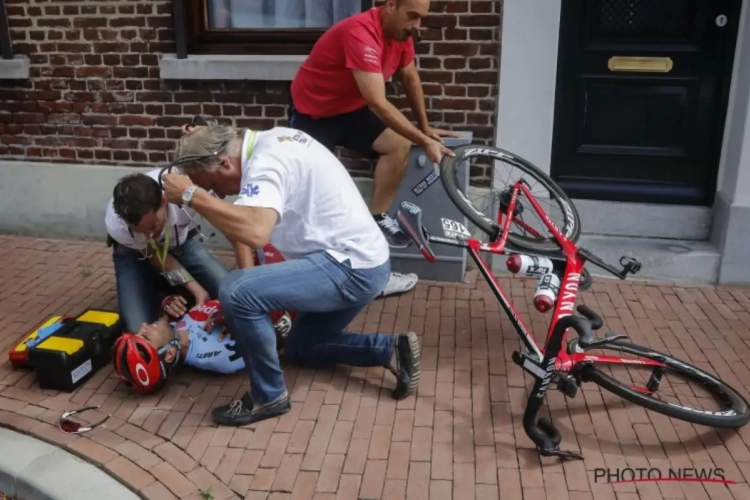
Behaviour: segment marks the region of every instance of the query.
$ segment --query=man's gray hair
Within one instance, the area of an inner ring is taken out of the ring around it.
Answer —
[[[186,156],[197,155],[207,155],[213,153],[217,155],[193,162],[181,165],[178,167],[187,174],[197,174],[209,172],[215,169],[220,162],[218,155],[223,153],[233,153],[226,151],[230,141],[238,136],[238,131],[234,126],[217,124],[202,127],[182,137],[178,142],[175,149],[175,160]]]

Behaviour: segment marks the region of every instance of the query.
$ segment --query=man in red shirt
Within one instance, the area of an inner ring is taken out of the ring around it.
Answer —
[[[387,0],[384,5],[347,18],[333,25],[317,42],[292,83],[288,126],[306,132],[331,150],[339,145],[366,155],[379,156],[375,171],[371,211],[392,248],[406,248],[411,240],[387,213],[407,167],[411,143],[421,146],[432,161],[438,163],[444,154],[453,154],[443,143],[441,136],[459,136],[454,133],[430,127],[425,110],[424,97],[415,61],[413,34],[429,11],[429,0]],[[399,77],[418,123],[416,128],[386,97],[385,84],[395,73]]]

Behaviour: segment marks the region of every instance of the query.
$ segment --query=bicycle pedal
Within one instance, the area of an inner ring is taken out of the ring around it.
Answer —
[[[572,399],[576,396],[578,391],[579,387],[577,383],[572,377],[568,376],[564,376],[560,375],[557,381],[557,389],[561,392],[567,397]]]

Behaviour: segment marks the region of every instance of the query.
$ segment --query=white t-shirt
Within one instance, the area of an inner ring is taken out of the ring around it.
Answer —
[[[183,245],[186,240],[189,231],[196,226],[190,219],[196,217],[196,212],[187,207],[182,207],[172,204],[167,204],[168,214],[166,223],[161,235],[155,240],[160,252],[169,226],[169,249],[174,249],[178,242]],[[143,234],[135,232],[131,233],[126,223],[115,212],[113,206],[113,199],[111,198],[107,206],[105,217],[106,230],[113,239],[123,246],[139,250],[145,250],[148,245],[148,238]],[[159,168],[144,173],[158,182]],[[177,232],[178,238],[174,233]]]
[[[302,131],[284,127],[278,127],[265,131],[247,131],[242,148],[242,171],[241,190],[235,205],[272,208],[280,215],[270,241],[288,260],[302,257],[312,252],[324,250],[340,262],[350,258],[352,268],[371,268],[381,265],[389,259],[390,254],[387,242],[350,175],[338,158],[324,146]]]

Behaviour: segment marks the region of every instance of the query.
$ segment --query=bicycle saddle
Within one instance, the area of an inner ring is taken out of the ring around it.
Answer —
[[[397,219],[403,231],[409,235],[416,244],[426,259],[432,263],[436,260],[435,255],[429,244],[429,235],[426,234],[426,230],[422,224],[422,212],[420,207],[408,201],[402,201],[397,215]]]

